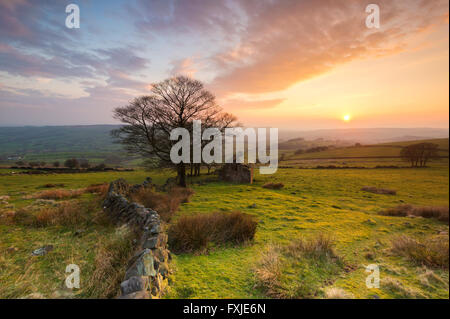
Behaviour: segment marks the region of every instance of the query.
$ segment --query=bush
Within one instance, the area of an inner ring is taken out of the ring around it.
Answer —
[[[230,213],[220,213],[200,214],[192,216],[184,216],[178,219],[176,223],[171,226],[168,231],[169,243],[172,250],[179,252],[189,252],[205,250],[210,242],[217,244],[223,244],[227,243],[238,244],[254,239],[257,223],[251,215],[245,214],[237,211]]]
[[[442,238],[438,238],[422,240],[417,240],[407,236],[403,235],[397,237],[392,240],[392,252],[404,257],[417,264],[432,267],[448,268],[449,264],[449,242],[448,237],[446,240],[442,240]]]
[[[371,186],[366,186],[361,188],[361,190],[368,192],[375,193],[375,194],[379,194],[396,195],[397,194],[396,190],[385,189],[383,188],[378,188]]]
[[[407,204],[403,204],[392,208],[390,208],[384,211],[379,212],[379,215],[404,217],[409,216],[420,216],[426,218],[433,218],[443,222],[449,223],[449,207],[430,206],[422,207],[416,207]]]
[[[272,189],[278,189],[276,190],[283,188],[284,186],[284,184],[282,183],[267,183],[262,186],[263,188]]]
[[[148,188],[143,188],[131,195],[133,201],[135,201],[141,204],[146,207],[157,211],[163,221],[169,222],[172,216],[178,209],[180,204],[188,202],[190,198],[194,193],[192,189],[175,187],[171,188],[167,194],[163,193],[158,193]]]

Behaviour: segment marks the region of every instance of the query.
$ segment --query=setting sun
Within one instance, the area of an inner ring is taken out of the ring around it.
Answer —
[[[347,114],[343,116],[343,120],[347,122],[350,121],[351,117],[349,114]]]

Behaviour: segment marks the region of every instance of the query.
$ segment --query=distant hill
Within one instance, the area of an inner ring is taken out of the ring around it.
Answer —
[[[365,145],[345,147],[331,148],[330,149],[316,152],[305,152],[301,154],[295,154],[290,157],[290,159],[314,159],[312,158],[321,159],[340,158],[367,157],[396,157],[400,156],[400,151],[402,147],[412,144],[426,142],[434,143],[439,145],[439,156],[449,156],[449,141],[448,137],[443,139],[433,139],[410,141],[391,143],[386,143],[371,145]]]
[[[284,141],[296,138],[303,138],[306,140],[314,140],[320,138],[333,141],[343,141],[355,143],[357,142],[365,144],[373,144],[391,142],[432,139],[449,137],[449,129],[431,128],[357,128],[353,129],[326,129],[307,131],[294,131],[280,130],[279,134],[279,138]]]
[[[120,145],[114,144],[110,134],[110,130],[120,127],[119,125],[90,125],[86,126],[51,126],[35,127],[31,126],[23,127],[0,127],[0,159],[3,161],[16,161],[22,159],[28,161],[40,160],[47,161],[64,160],[71,157],[82,158],[87,158],[94,162],[101,162],[107,159],[118,162],[125,156]]]

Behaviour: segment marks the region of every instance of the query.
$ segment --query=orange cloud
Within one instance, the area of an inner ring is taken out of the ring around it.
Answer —
[[[242,4],[249,15],[248,25],[240,40],[240,44],[228,52],[215,55],[213,59],[224,71],[212,82],[211,87],[219,94],[240,93],[257,94],[284,90],[296,83],[309,79],[331,70],[335,67],[353,60],[387,55],[401,51],[410,37],[439,23],[443,22],[448,10],[448,2],[443,0],[434,0],[430,1],[414,0],[400,2],[384,0],[376,2],[380,7],[380,29],[368,29],[364,23],[368,13],[365,13],[366,1],[301,1],[294,0],[277,2],[246,1]]]

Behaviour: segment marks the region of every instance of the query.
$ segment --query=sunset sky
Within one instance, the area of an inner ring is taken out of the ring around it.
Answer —
[[[234,113],[245,126],[267,126],[292,129],[375,127],[435,127],[448,128],[449,104],[449,32],[448,1],[440,0],[371,1],[335,0],[235,0],[92,1],[64,1],[0,0],[0,125],[59,125],[116,123],[112,117],[112,108],[125,105],[133,97],[149,94],[149,84],[177,74],[186,74],[203,81],[214,94],[225,111]],[[79,4],[81,14],[80,29],[67,29],[65,8],[68,3]],[[370,2],[380,6],[380,29],[366,28],[366,7]]]

